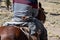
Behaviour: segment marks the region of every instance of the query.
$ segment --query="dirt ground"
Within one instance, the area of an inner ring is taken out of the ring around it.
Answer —
[[[47,32],[48,36],[48,40],[60,40],[60,2],[59,1],[57,2],[48,1],[44,1],[38,0],[42,3],[42,7],[46,10],[44,11],[48,13],[44,15],[46,15],[46,22],[44,23],[45,29],[46,27],[48,34]],[[6,10],[6,7],[2,8],[0,6],[0,26],[4,23],[11,20],[13,14],[14,13],[10,11],[12,10],[7,11],[9,10]],[[5,6],[5,5],[4,4],[4,6]]]
[[[55,1],[45,1],[47,2],[43,1],[39,1],[42,3],[42,6],[45,10],[46,13],[47,11],[46,18],[47,16],[46,21],[44,25],[46,27],[48,34],[48,40],[60,40],[60,2],[59,1],[53,2]]]

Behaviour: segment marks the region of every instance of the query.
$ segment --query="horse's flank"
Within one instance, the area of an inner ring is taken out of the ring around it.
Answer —
[[[0,27],[0,37],[1,39],[0,40],[28,40],[28,39],[24,33],[19,29],[21,28],[11,27],[13,26],[8,27],[6,26],[2,26],[4,27]]]

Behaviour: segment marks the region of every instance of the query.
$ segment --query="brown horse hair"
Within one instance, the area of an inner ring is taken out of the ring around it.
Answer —
[[[1,38],[4,40],[28,40],[27,36],[23,33],[21,29],[13,26],[1,26],[0,29],[0,40],[1,40]],[[6,35],[3,37],[1,36]],[[7,35],[7,33],[8,33],[8,34]],[[5,38],[4,39],[4,37],[5,37]],[[12,38],[11,39],[11,37],[12,37]]]

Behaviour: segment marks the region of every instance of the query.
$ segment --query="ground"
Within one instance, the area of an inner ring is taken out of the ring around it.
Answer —
[[[46,15],[46,23],[45,21],[44,25],[47,30],[48,34],[48,40],[60,40],[60,1],[54,1],[56,2],[52,1],[43,1],[39,0],[42,4],[43,9],[44,7],[45,12],[46,12],[48,13],[44,15]],[[0,26],[6,22],[11,20],[13,13],[13,11],[12,13],[10,9],[9,11],[5,9],[7,8],[6,7],[4,8],[0,8]],[[5,5],[4,4],[4,6],[5,6]]]
[[[42,4],[42,6],[45,10],[46,13],[47,11],[46,18],[47,16],[46,21],[44,25],[46,27],[48,34],[48,40],[60,40],[60,2],[59,1],[53,2],[55,1],[49,1],[43,2],[45,1],[40,1]]]

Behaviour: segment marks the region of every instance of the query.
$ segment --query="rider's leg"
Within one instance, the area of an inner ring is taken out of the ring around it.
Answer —
[[[13,22],[17,23],[15,22],[23,22],[26,21],[21,18],[21,17],[25,16],[30,17],[32,16],[31,9],[32,11],[32,7],[28,5],[19,3],[14,3],[13,6],[14,4],[13,9],[13,17],[11,23]],[[3,24],[4,25],[7,23]]]
[[[14,9],[13,13],[14,12],[12,20],[13,21],[19,22],[22,21],[21,17],[24,16],[32,16],[31,11],[29,11],[33,8],[30,6],[25,4],[15,3],[14,4],[14,5],[13,11]]]

